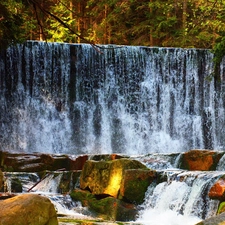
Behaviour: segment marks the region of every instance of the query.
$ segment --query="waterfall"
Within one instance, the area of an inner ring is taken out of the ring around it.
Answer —
[[[93,47],[87,44],[64,44],[29,41],[21,45],[16,45],[0,53],[0,149],[31,152],[66,153],[76,154],[89,153],[111,153],[144,154],[152,152],[182,152],[193,148],[198,149],[223,149],[225,145],[225,140],[223,136],[225,124],[224,110],[225,88],[223,83],[215,85],[215,81],[210,81],[206,78],[212,73],[212,64],[213,54],[208,50],[172,48],[155,48],[136,46],[126,46],[102,45],[100,51],[96,51]]]

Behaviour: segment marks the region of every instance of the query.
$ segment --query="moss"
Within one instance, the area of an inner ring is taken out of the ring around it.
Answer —
[[[140,180],[132,181],[127,182],[126,189],[126,196],[128,199],[132,199],[132,202],[136,204],[140,204],[143,203],[145,197],[145,193],[149,185],[149,181],[147,180],[142,180],[138,179]],[[133,194],[133,190],[138,190],[138,192],[135,192],[135,197]]]
[[[71,198],[76,201],[80,201],[84,207],[88,207],[89,210],[97,216],[105,220],[110,220],[129,221],[134,220],[136,215],[137,211],[133,204],[129,204],[122,201],[118,199],[112,197],[102,196],[98,196],[99,198],[88,191],[85,191],[76,189],[70,193]]]
[[[220,213],[225,212],[225,202],[221,202],[219,205],[218,209],[217,214],[222,214]]]
[[[72,191],[71,191],[70,195],[73,200],[75,201],[79,201],[81,202],[83,206],[87,206],[89,205],[89,201],[95,198],[95,196],[88,191],[85,191],[76,189]]]
[[[145,191],[146,193],[148,187],[156,178],[156,171],[152,170],[140,169],[128,169],[130,170],[126,170],[121,183],[120,194],[120,199],[124,199],[124,200],[135,204],[139,204],[143,203],[145,196]]]
[[[59,186],[59,190],[60,188],[61,193],[66,193],[70,191],[70,187],[72,175],[72,172],[70,171],[66,171],[68,172],[63,172],[63,173]]]
[[[68,223],[72,224],[71,223],[75,224],[84,225],[99,225],[99,223],[103,223],[103,224],[107,223],[107,221],[101,220],[82,220],[78,219],[66,218],[58,218],[58,222]],[[116,223],[114,224],[118,224],[122,225],[122,223]]]
[[[15,178],[13,180],[12,178],[11,185],[11,191],[14,192],[18,192],[16,193],[22,192],[22,184],[20,180],[21,179]]]

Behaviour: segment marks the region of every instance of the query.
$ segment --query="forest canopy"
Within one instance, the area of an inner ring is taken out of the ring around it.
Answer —
[[[212,48],[218,40],[223,38],[225,31],[225,1],[221,0],[138,0],[104,0],[100,1],[88,0],[5,0],[0,2],[0,37],[1,43],[7,43],[20,42],[26,40],[44,40],[58,42],[90,42],[98,44],[142,45],[150,46]]]
[[[204,48],[213,49],[217,56],[216,61],[220,61],[225,54],[225,0],[116,0],[103,0],[99,1],[91,0],[5,0],[0,2],[0,48],[4,48],[10,44],[19,43],[28,40],[37,40],[55,42],[104,44],[135,45],[154,46],[169,47]]]

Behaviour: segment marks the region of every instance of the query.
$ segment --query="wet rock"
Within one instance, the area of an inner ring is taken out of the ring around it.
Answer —
[[[71,156],[69,156],[69,170],[82,170],[83,167],[85,163],[88,159],[88,155],[81,155],[79,156],[75,156],[77,157]]]
[[[60,191],[60,193],[64,194],[69,192],[75,188],[79,186],[79,180],[81,172],[82,171],[64,171],[66,172],[62,172],[62,177],[60,181],[59,187]]]
[[[99,196],[94,195],[88,191],[86,191],[77,189],[71,192],[71,194],[72,200],[79,201],[81,202],[83,207],[88,207],[88,209],[92,212],[94,216],[99,217],[106,220],[121,221],[131,221],[135,220],[138,211],[137,210],[135,205],[133,204],[127,203],[118,199],[114,198],[110,196],[103,196],[99,195]]]
[[[22,193],[23,189],[22,191],[22,184],[20,180],[21,179],[15,178],[11,180],[11,188],[10,192],[17,193]]]
[[[57,216],[54,206],[48,198],[44,197],[34,194],[23,194],[4,200],[0,200],[0,218],[1,224],[8,225],[16,224],[21,225],[29,224],[30,225],[58,225]]]
[[[221,213],[221,214],[210,218],[200,222],[195,225],[224,225],[225,223],[225,213]]]
[[[2,171],[1,170],[0,168],[0,190],[2,190],[4,183],[4,175]]]
[[[82,189],[86,189],[91,190],[92,194],[99,195],[109,195],[113,197],[117,198],[120,188],[122,179],[124,175],[125,170],[128,169],[146,169],[148,168],[138,161],[134,160],[126,159],[115,159],[117,160],[105,161],[96,161],[90,160],[86,161],[86,162],[83,169],[81,173],[80,182],[80,188]]]
[[[225,178],[221,177],[223,178],[221,178],[215,182],[215,183],[211,188],[208,195],[210,195],[208,196],[212,199],[225,200]]]
[[[0,151],[0,157],[1,167],[4,171],[15,172],[38,172],[46,170],[52,171],[61,170],[82,170],[84,164],[88,157],[87,155],[74,157],[66,155],[43,154],[41,153],[22,153],[6,152]]]
[[[127,169],[129,170],[125,170],[124,175],[122,179],[120,190],[120,196],[128,201],[136,204],[140,204],[144,202],[145,195],[145,191],[146,193],[148,187],[156,177],[156,171],[152,170],[134,169]]]
[[[91,155],[89,156],[89,160],[100,161],[104,160],[105,161],[115,160],[116,159],[129,158],[129,156],[117,154],[100,154],[96,155]]]
[[[219,161],[223,155],[225,153],[219,152],[217,152],[209,150],[192,150],[182,154],[180,159],[180,163],[179,167],[182,169],[184,169],[192,171],[196,170],[205,171],[216,170],[216,167]]]

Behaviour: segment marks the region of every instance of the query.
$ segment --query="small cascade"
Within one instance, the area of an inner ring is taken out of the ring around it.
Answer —
[[[165,221],[169,225],[181,225],[185,220],[185,225],[191,225],[195,224],[200,221],[215,215],[218,207],[219,201],[209,199],[208,192],[212,185],[214,181],[225,173],[219,172],[209,172],[191,171],[169,170],[164,172],[167,173],[168,180],[159,184],[151,184],[148,189],[146,193],[145,203],[141,206],[142,210],[140,211],[138,220],[136,221],[143,224],[156,225],[165,225]]]
[[[157,153],[150,153],[150,154],[142,156],[133,156],[131,157],[141,162],[149,168],[155,170],[160,171],[164,171],[168,169],[171,169],[178,168],[179,160],[182,154],[178,153],[163,154]]]
[[[47,174],[44,178],[40,180],[39,176],[35,173],[19,172],[4,172],[5,181],[5,185],[4,192],[7,192],[9,194],[16,194],[32,192],[45,196],[51,200],[54,205],[58,215],[74,217],[78,219],[91,219],[91,215],[89,211],[78,202],[74,202],[68,194],[60,194],[60,184],[63,173],[61,172],[54,172]],[[15,189],[15,184],[21,185],[21,190]]]
[[[57,174],[51,173],[53,174],[47,174],[47,176],[36,185],[32,188],[33,193],[34,192],[47,193],[59,193],[59,185],[62,177],[62,173]]]
[[[4,191],[7,192],[11,193],[12,192],[23,192],[25,193],[29,191],[30,187],[31,187],[36,184],[40,180],[39,176],[35,173],[19,172],[4,172],[4,187],[5,185]]]

